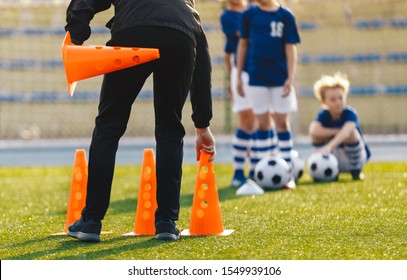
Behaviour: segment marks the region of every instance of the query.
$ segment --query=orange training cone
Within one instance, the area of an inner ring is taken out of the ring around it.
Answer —
[[[73,96],[77,81],[130,67],[148,62],[159,58],[159,50],[152,48],[141,48],[119,47],[74,45],[71,41],[70,33],[67,32],[62,45],[62,58],[64,65],[68,86],[69,92],[71,96]]]
[[[75,155],[72,176],[71,184],[70,195],[68,203],[68,208],[64,232],[55,234],[56,235],[63,235],[67,234],[68,230],[68,226],[74,222],[80,219],[82,211],[85,205],[86,199],[86,194],[88,175],[88,169],[85,150],[83,149],[77,149]]]
[[[126,236],[145,235],[155,235],[155,227],[154,223],[155,219],[155,212],[157,208],[156,195],[156,173],[154,152],[153,149],[145,149],[143,158],[141,174],[140,185],[136,214],[135,220],[134,231],[129,233],[125,234]]]
[[[234,231],[232,230],[224,230],[221,214],[216,183],[215,175],[212,162],[209,161],[211,154],[201,151],[198,173],[194,195],[190,225],[190,229],[184,230],[180,235],[191,236],[218,235],[228,235]]]

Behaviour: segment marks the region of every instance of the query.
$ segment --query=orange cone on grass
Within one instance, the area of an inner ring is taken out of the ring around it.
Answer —
[[[145,149],[143,159],[141,173],[140,184],[136,214],[135,220],[134,231],[129,233],[125,234],[126,236],[147,235],[155,235],[155,227],[154,223],[155,219],[155,212],[157,208],[156,195],[156,173],[154,152],[153,149]]]
[[[225,230],[223,225],[217,189],[216,184],[216,180],[212,162],[209,161],[212,155],[201,150],[199,167],[195,190],[194,194],[190,224],[190,228],[182,232],[181,235],[188,236],[195,236],[218,235],[225,236],[233,232],[233,230]]]
[[[76,149],[73,167],[71,184],[66,221],[64,229],[64,232],[55,234],[56,235],[67,235],[69,225],[81,218],[81,213],[85,205],[86,201],[86,195],[88,175],[88,169],[86,157],[86,153],[84,149]]]
[[[148,62],[159,58],[159,49],[147,48],[113,47],[108,46],[76,45],[72,44],[70,33],[67,32],[61,47],[62,51],[62,58],[64,65],[68,86],[69,92],[71,96],[73,96],[77,81],[130,67]]]

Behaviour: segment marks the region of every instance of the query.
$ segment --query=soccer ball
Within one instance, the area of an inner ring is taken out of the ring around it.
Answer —
[[[333,154],[329,154],[316,152],[311,154],[307,162],[308,172],[311,177],[316,181],[322,181],[326,182],[335,180],[339,173],[339,168],[337,158]]]
[[[290,172],[290,168],[288,164],[281,156],[275,155],[268,155],[260,160],[257,164],[255,168],[255,179],[258,184],[263,188],[273,190],[282,189],[285,184],[287,184],[291,177]]]
[[[294,178],[296,181],[300,179],[302,176],[304,172],[305,162],[304,160],[296,150],[291,150],[291,157],[293,172]]]

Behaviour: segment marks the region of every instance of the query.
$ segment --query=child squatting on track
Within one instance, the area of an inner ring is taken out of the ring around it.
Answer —
[[[317,115],[315,120],[311,122],[309,129],[309,133],[312,139],[313,146],[320,152],[325,153],[331,153],[335,155],[338,161],[339,167],[339,172],[350,172],[354,180],[364,180],[364,175],[361,170],[370,157],[370,151],[364,140],[359,121],[357,111],[346,103],[346,99],[348,94],[350,83],[346,76],[337,72],[334,76],[323,75],[314,85],[314,93],[317,99],[321,102],[322,108]]]

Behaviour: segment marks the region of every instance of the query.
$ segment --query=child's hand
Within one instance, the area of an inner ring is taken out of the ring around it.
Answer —
[[[237,86],[238,94],[243,97],[245,96],[243,88],[243,83],[241,79],[239,78],[237,82]]]
[[[283,93],[282,97],[288,97],[291,92],[293,85],[292,81],[289,79],[287,79],[284,84],[284,95]]]
[[[332,148],[331,150],[330,146],[326,145],[318,149],[318,152],[320,152],[324,154],[330,154],[332,152]]]

